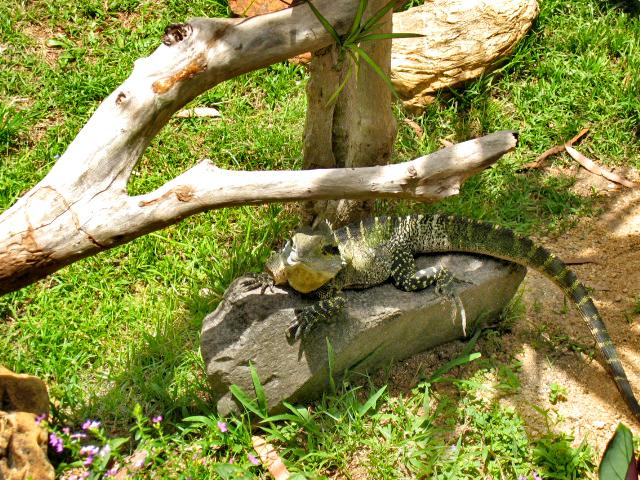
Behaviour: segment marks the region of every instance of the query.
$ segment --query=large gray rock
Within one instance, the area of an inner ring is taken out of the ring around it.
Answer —
[[[335,352],[335,375],[347,370],[358,371],[383,366],[446,342],[463,337],[459,315],[452,323],[450,301],[436,295],[433,289],[411,293],[401,291],[389,284],[359,291],[346,291],[347,307],[344,318],[332,324],[319,326],[299,342],[291,343],[285,335],[286,328],[294,320],[294,310],[313,302],[287,289],[276,288],[261,295],[259,288],[245,293],[236,281],[230,286],[218,308],[204,319],[201,337],[201,351],[207,367],[207,375],[215,393],[218,412],[224,415],[238,408],[229,390],[229,385],[236,384],[249,393],[254,393],[248,364],[253,364],[257,370],[272,410],[277,410],[282,401],[299,402],[317,397],[328,385],[327,337]],[[484,257],[456,254],[443,256],[425,256],[417,259],[418,267],[422,268],[441,263],[451,270],[457,278],[464,281],[455,286],[465,307],[469,333],[479,318],[487,321],[495,318],[513,296],[527,271],[524,267]]]

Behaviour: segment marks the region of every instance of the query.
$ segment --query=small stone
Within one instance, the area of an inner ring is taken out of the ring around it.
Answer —
[[[605,427],[606,423],[606,422],[598,420],[596,421],[594,421],[593,424],[594,428],[598,429],[602,429]]]
[[[615,302],[619,303],[622,302],[623,298],[620,296],[616,296],[615,298]]]

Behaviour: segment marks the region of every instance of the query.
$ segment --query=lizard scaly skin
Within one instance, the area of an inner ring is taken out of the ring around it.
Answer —
[[[586,289],[573,272],[551,252],[529,239],[501,226],[460,217],[436,214],[427,216],[385,217],[367,219],[358,225],[332,230],[326,225],[319,229],[298,232],[282,251],[271,257],[265,268],[276,284],[288,284],[301,293],[314,293],[321,300],[299,312],[296,321],[289,328],[289,334],[297,339],[319,322],[332,320],[344,308],[345,298],[339,294],[343,288],[367,288],[381,283],[391,278],[396,287],[406,291],[416,291],[432,285],[451,296],[451,284],[454,279],[444,267],[416,271],[413,255],[427,253],[460,252],[481,254],[514,262],[541,272],[555,283],[572,302],[587,325],[621,394],[634,415],[640,420],[640,409],[610,336]]]

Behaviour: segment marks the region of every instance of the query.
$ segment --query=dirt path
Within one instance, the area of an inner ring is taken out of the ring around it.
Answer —
[[[515,358],[523,363],[519,377],[522,384],[519,393],[503,400],[515,407],[524,418],[532,434],[546,431],[545,420],[531,405],[554,409],[565,419],[552,429],[572,434],[577,445],[586,437],[600,455],[617,424],[622,421],[633,429],[635,434],[640,433],[640,426],[628,411],[613,382],[599,361],[590,334],[583,321],[564,299],[560,291],[542,275],[530,271],[525,279],[523,296],[526,312],[516,323],[510,333],[499,338],[499,351],[489,349],[486,355],[494,355],[505,361]],[[588,260],[588,262],[570,266],[591,290],[595,303],[606,323],[637,396],[640,398],[640,315],[633,312],[640,295],[640,190],[610,191],[604,214],[596,218],[583,219],[573,228],[556,238],[536,238],[565,260]],[[461,346],[457,341],[399,363],[391,372],[391,383],[398,394],[416,384],[416,372],[432,369],[454,356]],[[549,402],[550,386],[554,382],[567,388],[567,400],[552,406]],[[486,343],[478,345],[482,351],[487,347]]]

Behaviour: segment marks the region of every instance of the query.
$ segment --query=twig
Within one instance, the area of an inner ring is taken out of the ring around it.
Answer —
[[[634,188],[636,184],[628,180],[605,168],[598,165],[592,160],[586,157],[575,149],[568,145],[565,145],[566,152],[583,167],[592,173],[599,175],[611,181],[622,185],[629,188]]]
[[[571,139],[565,143],[561,145],[557,145],[547,150],[540,155],[532,162],[526,164],[521,167],[519,171],[542,168],[547,158],[562,152],[565,151],[565,146],[567,145],[571,146],[580,140],[589,132],[589,128],[583,128],[578,134]]]

